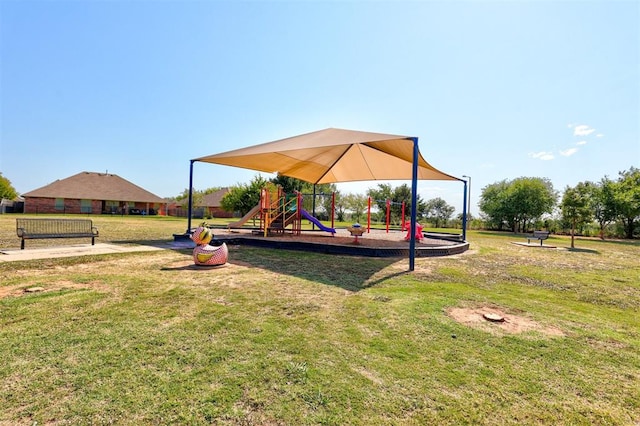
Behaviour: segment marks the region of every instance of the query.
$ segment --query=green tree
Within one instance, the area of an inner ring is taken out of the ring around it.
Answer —
[[[377,188],[368,188],[367,195],[372,198],[372,203],[377,207],[379,211],[386,211],[386,200],[391,200],[393,196],[393,190],[391,184],[378,184]]]
[[[545,178],[538,178],[520,177],[511,182],[508,192],[507,202],[511,205],[514,216],[511,225],[514,232],[520,231],[525,233],[528,229],[530,224],[538,220],[546,213],[552,213],[557,201],[557,194],[554,190],[551,181]]]
[[[439,228],[441,224],[445,224],[451,217],[455,210],[453,206],[448,205],[442,198],[438,197],[438,198],[431,199],[426,202],[425,215],[426,219],[434,223],[436,228]]]
[[[627,171],[623,171],[619,173],[619,177],[614,186],[614,194],[617,216],[623,225],[626,238],[632,239],[638,222],[640,219],[640,169],[632,167]]]
[[[502,230],[505,224],[508,224],[510,220],[515,215],[510,205],[507,201],[509,183],[506,179],[486,186],[482,189],[478,207],[485,217],[486,224],[490,228]]]
[[[276,177],[272,178],[270,181],[274,184],[282,187],[283,191],[288,194],[292,194],[296,192],[312,192],[312,184],[295,178],[282,175],[278,173]]]
[[[9,179],[3,176],[0,171],[0,199],[5,199],[14,200],[19,195],[12,185]]]
[[[487,216],[487,223],[495,226],[500,230],[506,223],[513,232],[521,231],[525,233],[531,224],[536,222],[546,213],[552,213],[557,201],[557,194],[551,182],[545,178],[538,178],[522,177],[511,181],[503,181],[486,186],[482,190],[479,206],[481,211]]]
[[[189,202],[189,188],[185,188],[182,193],[175,197],[175,201],[183,208],[188,208]],[[202,205],[203,200],[204,196],[203,192],[193,188],[192,191],[192,206],[196,207],[197,206]]]
[[[335,184],[319,184],[315,186],[315,192],[316,196],[315,201],[315,215],[322,220],[331,220],[333,197],[334,192],[338,196],[337,188]],[[308,202],[308,210],[310,211],[314,209],[312,196],[305,197],[306,202],[306,206]],[[310,190],[304,193],[313,194],[313,185],[310,185]]]
[[[221,207],[225,210],[231,212],[238,212],[243,216],[246,214],[260,202],[260,196],[262,188],[266,187],[269,182],[260,175],[256,175],[249,184],[239,184],[231,187],[229,192],[221,199]]]
[[[363,215],[367,208],[368,204],[368,197],[362,194],[358,194],[348,193],[341,197],[341,201],[345,208],[351,212],[351,219],[356,222],[360,222],[364,217]]]
[[[379,184],[377,189],[368,188],[367,195],[372,198],[372,202],[377,206],[379,212],[383,214],[386,212],[386,201],[391,200],[391,220],[395,223],[400,223],[402,219],[402,204],[404,201],[405,207],[405,216],[409,218],[411,210],[411,188],[405,183],[394,188],[388,184]],[[420,217],[426,206],[425,202],[418,194],[417,199],[417,208],[418,216]]]
[[[590,203],[593,213],[594,219],[598,222],[600,238],[603,240],[605,239],[605,227],[616,219],[615,185],[609,178],[605,177],[597,184],[592,184],[590,187]]]
[[[567,186],[564,192],[560,206],[563,220],[567,221],[571,226],[571,248],[575,248],[574,241],[576,228],[590,222],[593,218],[590,201],[591,184],[588,182],[581,182],[573,188]]]
[[[270,180],[273,184],[281,187],[284,193],[290,195],[298,192],[308,195],[303,200],[304,208],[310,211],[313,210],[313,198],[309,195],[314,193],[314,186],[312,183],[279,174]],[[332,194],[335,192],[338,197],[336,184],[316,184],[315,187],[316,200],[315,207],[316,214],[322,219],[329,219],[332,207]]]

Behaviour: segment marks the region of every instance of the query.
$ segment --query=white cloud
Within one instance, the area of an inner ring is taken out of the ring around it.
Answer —
[[[574,126],[574,124],[570,123],[566,126],[569,128],[575,127]]]
[[[587,143],[587,141],[583,140],[578,142],[575,144],[579,146],[583,145],[586,145]]]
[[[578,151],[578,148],[573,147],[575,148],[571,148],[558,152],[563,156],[568,157],[574,154]]]
[[[552,160],[556,157],[550,152],[542,151],[540,152],[534,153],[530,153],[529,156],[533,158],[538,159],[545,161]]]
[[[604,134],[600,133],[599,133],[595,136],[599,138],[600,138],[604,136]]]
[[[587,125],[578,125],[574,127],[574,136],[587,136],[594,132],[596,130]]]

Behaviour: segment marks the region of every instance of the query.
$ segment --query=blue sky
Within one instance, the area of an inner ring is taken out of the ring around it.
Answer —
[[[471,176],[472,214],[478,213],[476,204],[482,187],[495,182],[525,176],[549,178],[558,191],[586,180],[597,180],[640,165],[640,1],[464,1],[440,2],[296,1],[23,1],[0,0],[0,171],[21,194],[83,171],[114,173],[162,197],[176,196],[189,186],[189,159],[332,127],[419,137],[421,153],[432,165],[449,174]],[[196,162],[194,170],[195,189],[249,182],[258,172]],[[462,183],[422,181],[418,193],[425,199],[440,197],[461,211]],[[340,184],[342,192],[364,192],[379,182]]]

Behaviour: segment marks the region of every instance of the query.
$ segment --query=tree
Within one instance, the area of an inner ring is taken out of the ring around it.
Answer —
[[[509,182],[506,180],[486,185],[482,190],[479,203],[479,209],[486,217],[486,221],[489,228],[493,228],[498,230],[502,230],[504,225],[508,223],[510,219],[514,216],[510,205],[507,201]]]
[[[188,208],[189,202],[189,188],[184,189],[182,193],[175,197],[175,201],[183,208]],[[202,204],[204,196],[203,192],[196,190],[194,187],[192,190],[192,206],[197,206]]]
[[[338,191],[335,195],[335,207],[336,219],[340,222],[341,222],[345,221],[346,211],[346,207],[344,199],[344,196]]]
[[[347,210],[351,211],[351,219],[356,222],[360,222],[363,215],[368,204],[368,199],[366,195],[349,193],[341,197],[341,202]]]
[[[622,222],[625,232],[626,237],[632,240],[637,223],[640,219],[640,169],[632,167],[627,171],[619,172],[619,177],[614,186],[614,195],[617,217]]]
[[[229,192],[221,199],[221,207],[225,210],[231,212],[238,212],[243,216],[246,214],[260,202],[260,197],[262,188],[266,187],[269,182],[260,175],[256,175],[249,184],[239,184],[231,187]]]
[[[426,219],[434,222],[436,228],[440,228],[441,221],[444,225],[451,217],[455,210],[454,207],[447,204],[446,201],[439,197],[427,201],[426,204],[425,213]]]
[[[507,201],[511,206],[514,215],[512,225],[512,230],[526,232],[530,223],[539,219],[543,214],[552,212],[557,200],[557,194],[553,189],[551,181],[545,178],[536,178],[520,177],[511,182],[508,192]]]
[[[573,188],[567,186],[564,193],[561,203],[562,218],[571,224],[571,248],[575,247],[574,243],[575,229],[591,221],[593,217],[590,202],[590,188],[591,184],[588,182],[581,182]]]
[[[318,212],[318,208],[320,209],[319,214],[320,212],[323,219],[330,220],[330,216],[332,212],[333,205],[333,198],[332,196],[335,192],[336,198],[339,197],[339,192],[335,184],[320,184],[316,186],[315,190],[316,198],[316,212]],[[313,191],[313,185],[311,190]]]
[[[311,191],[312,189],[312,184],[292,177],[282,175],[278,173],[276,177],[275,177],[270,180],[272,183],[281,187],[285,193],[290,194],[297,192],[304,192],[308,190]]]
[[[590,203],[593,213],[594,219],[598,222],[600,238],[604,241],[604,233],[605,227],[616,219],[615,188],[614,183],[608,177],[604,177],[598,184],[592,184],[590,187]]]
[[[270,180],[271,183],[281,187],[285,194],[293,194],[297,192],[308,194],[314,194],[314,184],[291,177],[279,174]],[[331,211],[332,205],[332,198],[330,195],[334,193],[338,196],[336,184],[315,184],[316,204],[316,213],[320,213],[320,216],[328,217]],[[313,210],[313,202],[312,197],[307,197],[305,203],[307,210]],[[320,202],[316,201],[320,198]]]
[[[496,227],[500,230],[506,224],[515,232],[519,231],[526,232],[531,223],[538,221],[545,213],[551,213],[557,201],[557,194],[551,182],[545,178],[536,178],[522,177],[511,181],[506,180],[489,185],[482,189],[479,206],[481,211],[487,216],[487,223]]]
[[[393,188],[388,184],[378,184],[378,188],[374,189],[370,188],[367,192],[367,195],[370,196],[380,212],[386,212],[386,201],[390,200],[392,203],[390,208],[392,221],[396,222],[396,223],[401,221],[402,209],[402,204],[404,201],[405,207],[405,216],[409,216],[411,211],[411,189],[407,184],[403,184],[394,188]],[[426,205],[424,201],[418,194],[417,199],[417,212],[424,212]]]
[[[391,200],[393,195],[393,190],[391,184],[378,184],[377,189],[373,188],[369,188],[367,191],[367,195],[372,198],[372,203],[377,206],[378,210],[382,211],[386,211],[386,200]]]
[[[3,176],[0,171],[0,199],[6,199],[13,200],[17,198],[18,194],[12,185],[9,179]]]

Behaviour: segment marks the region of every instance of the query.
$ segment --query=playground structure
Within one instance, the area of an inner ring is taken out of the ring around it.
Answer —
[[[259,230],[256,232],[261,234],[265,237],[275,234],[283,234],[290,226],[290,232],[294,235],[300,235],[302,228],[302,220],[303,218],[311,222],[321,230],[330,233],[334,235],[336,231],[333,227],[328,227],[323,224],[314,216],[302,208],[302,194],[298,192],[294,194],[287,194],[279,187],[266,187],[261,190],[260,198],[260,202],[239,220],[228,225],[229,230],[240,228],[250,220],[259,218]],[[331,217],[333,218],[333,204]]]
[[[236,222],[229,223],[227,226],[229,230],[240,229],[248,222],[252,220],[259,220],[259,229],[254,233],[266,236],[284,233],[290,227],[289,231],[294,235],[300,235],[302,228],[301,219],[306,219],[319,229],[332,235],[336,233],[334,226],[335,193],[331,194],[332,199],[331,214],[331,226],[327,226],[302,207],[303,194],[297,192],[293,194],[285,194],[281,187],[266,187],[261,190],[260,202]],[[408,231],[409,224],[405,216],[405,202],[394,202],[388,199],[384,201],[386,207],[385,216],[385,225],[386,233],[390,232],[392,205],[401,205],[401,219],[400,230]],[[358,228],[355,242],[358,242],[358,237],[371,232],[372,198],[368,196],[367,209],[367,227]],[[416,222],[415,237],[419,242],[424,238],[422,225]],[[411,233],[408,232],[405,241],[411,239]],[[348,231],[354,235],[348,227]]]

